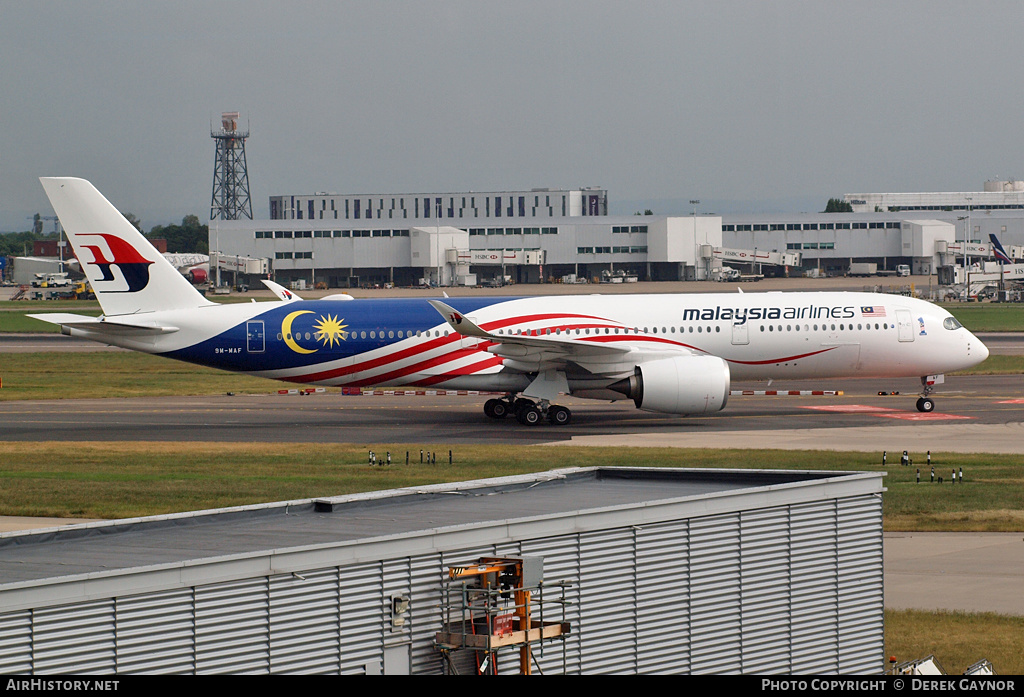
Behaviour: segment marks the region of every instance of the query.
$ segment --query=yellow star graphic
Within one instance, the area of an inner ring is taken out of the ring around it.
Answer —
[[[325,316],[321,316],[314,326],[316,330],[316,339],[322,342],[326,346],[332,347],[337,343],[346,339],[348,333],[343,330],[348,326],[334,316],[329,315]]]

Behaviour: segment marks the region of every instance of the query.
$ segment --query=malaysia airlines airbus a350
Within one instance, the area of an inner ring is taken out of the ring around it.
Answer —
[[[563,394],[606,400],[632,399],[639,409],[675,414],[703,414],[723,409],[733,380],[856,377],[921,377],[923,389],[916,408],[925,412],[935,409],[929,394],[944,373],[976,365],[988,357],[988,349],[947,311],[922,300],[882,294],[829,292],[642,295],[600,295],[510,298],[358,299],[340,295],[319,300],[300,300],[278,285],[267,282],[280,298],[276,303],[216,304],[203,297],[88,181],[72,178],[40,179],[103,309],[99,318],[64,313],[31,315],[61,326],[65,334],[198,364],[306,385],[435,388],[503,392],[507,396],[488,400],[483,411],[495,420],[513,413],[522,424],[569,424],[571,412],[553,403]]]

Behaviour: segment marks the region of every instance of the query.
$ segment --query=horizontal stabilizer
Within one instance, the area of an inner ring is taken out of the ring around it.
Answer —
[[[96,333],[122,334],[137,333],[148,333],[167,334],[179,331],[178,327],[153,322],[140,317],[119,316],[115,318],[101,317],[94,317],[69,313],[49,313],[45,314],[30,314],[25,316],[61,326]]]

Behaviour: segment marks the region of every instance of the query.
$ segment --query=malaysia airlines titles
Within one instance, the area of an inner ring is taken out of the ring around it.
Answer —
[[[856,317],[856,307],[850,306],[770,307],[735,308],[718,306],[704,309],[691,308],[683,310],[681,318],[685,321],[703,321],[730,320],[737,325],[745,324],[748,320],[845,319]]]

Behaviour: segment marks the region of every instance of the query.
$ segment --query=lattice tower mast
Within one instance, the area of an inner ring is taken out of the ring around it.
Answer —
[[[249,219],[253,218],[250,198],[245,151],[245,142],[249,135],[249,130],[239,131],[238,126],[239,112],[224,112],[222,116],[222,127],[220,131],[211,129],[211,136],[216,142],[216,148],[210,219],[235,220],[245,217]]]

